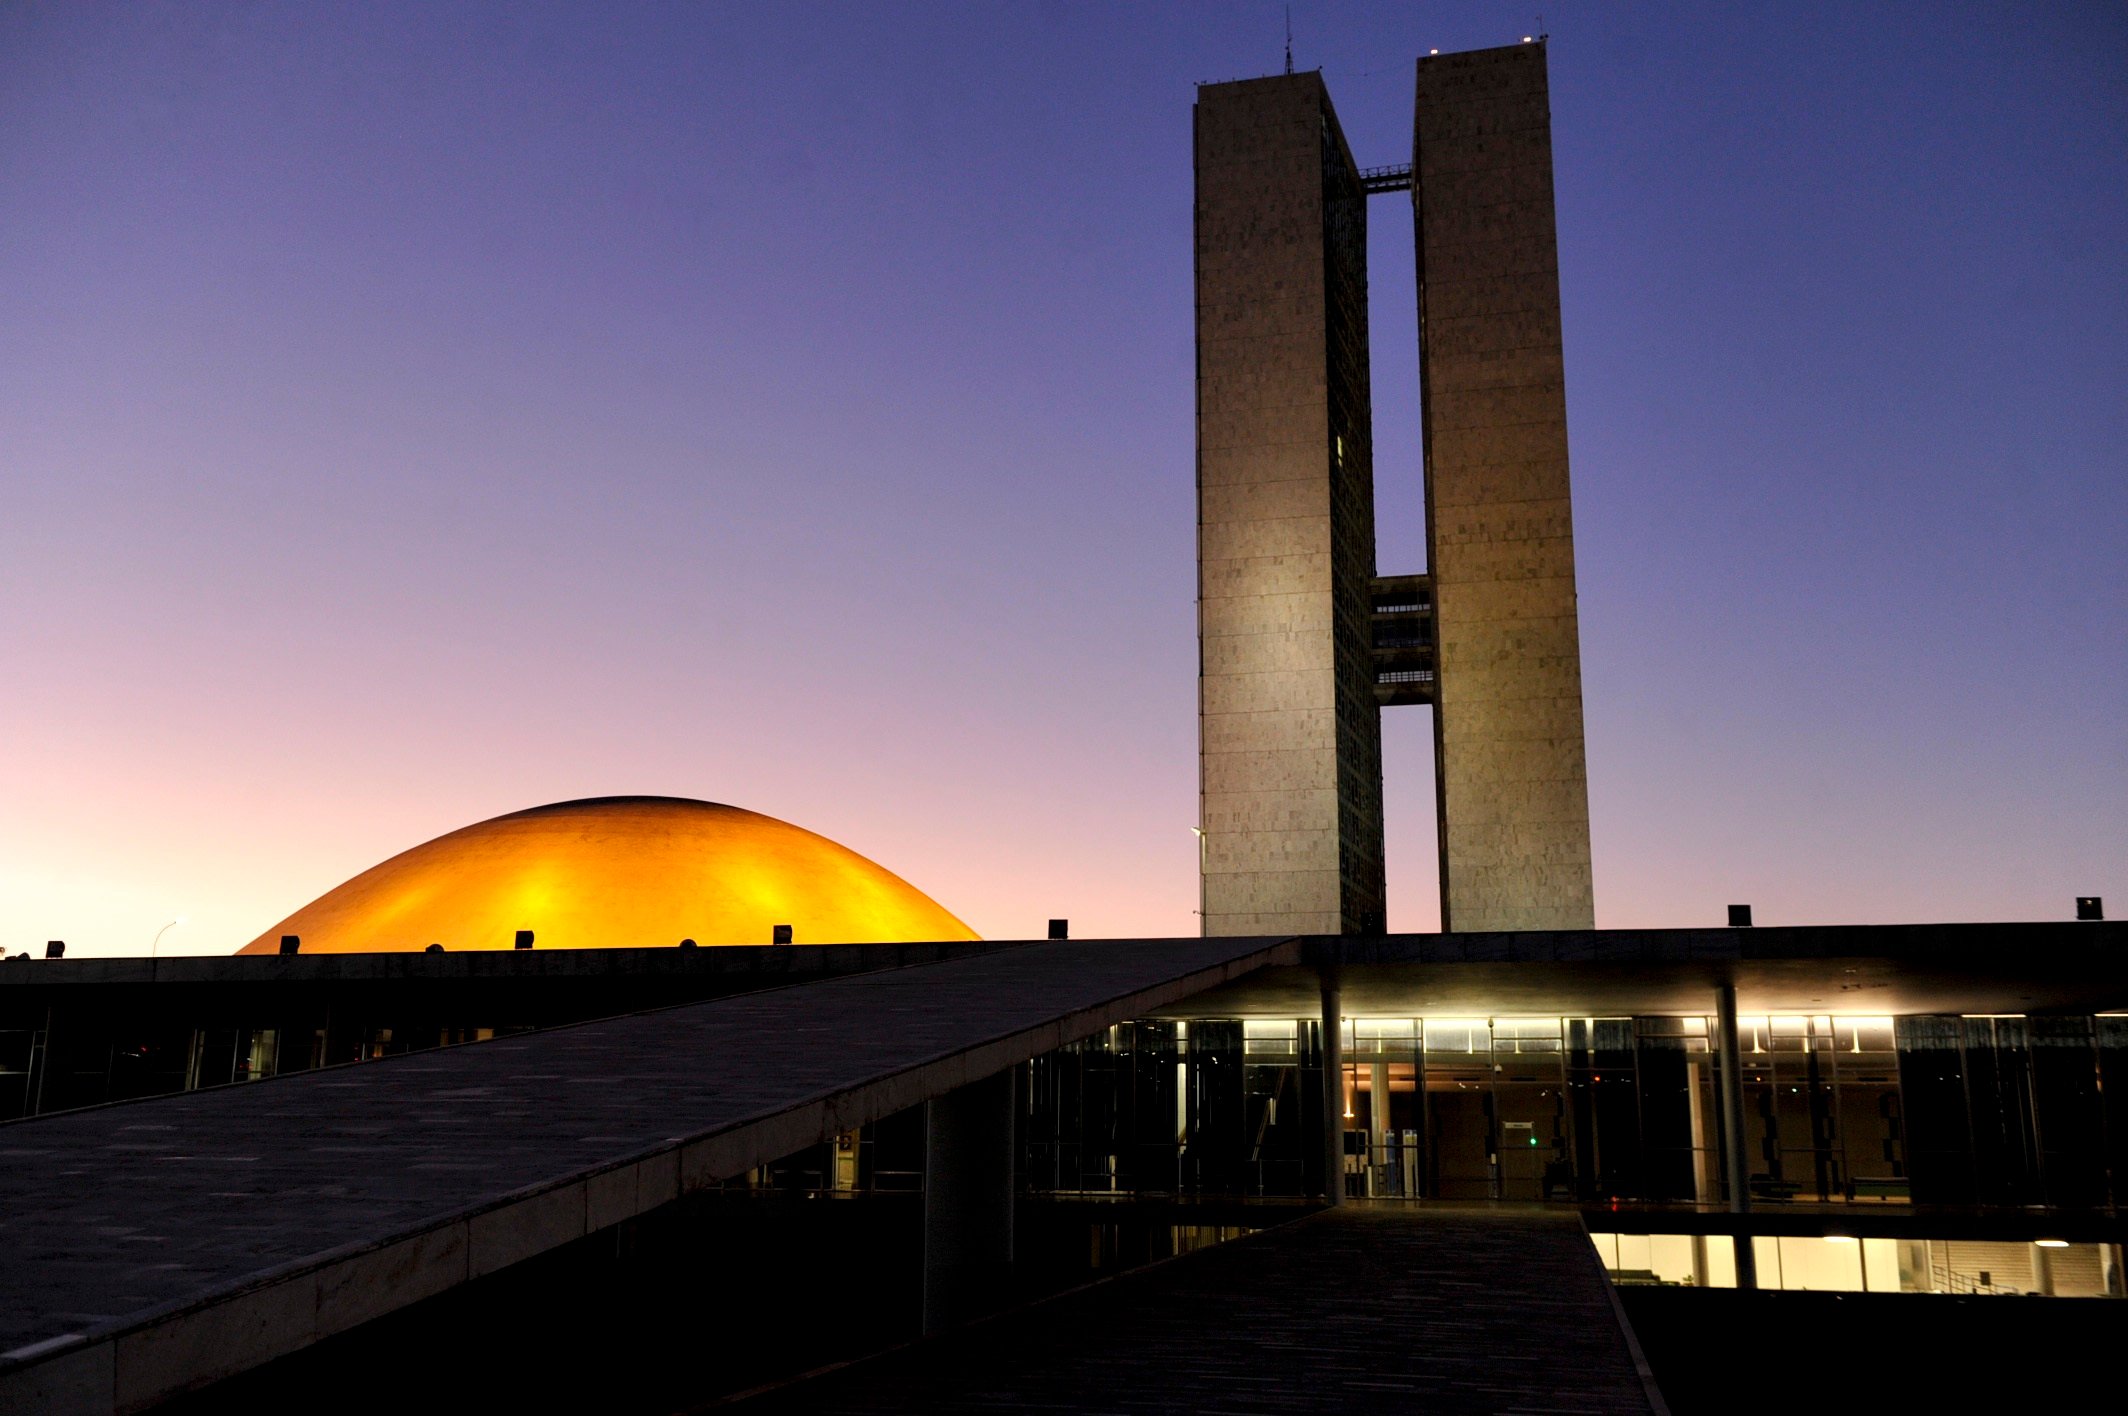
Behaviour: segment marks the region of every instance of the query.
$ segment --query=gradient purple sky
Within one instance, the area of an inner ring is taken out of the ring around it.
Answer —
[[[165,950],[220,953],[387,854],[477,819],[560,798],[642,791],[723,800],[801,823],[880,860],[993,937],[1027,936],[1062,914],[1080,935],[1195,933],[1191,85],[1279,67],[1281,5],[43,5],[0,13],[0,947],[96,954]],[[2128,11],[2117,4],[1624,6],[1549,2],[1549,29],[1599,924],[1717,924],[1732,900],[1771,923],[2066,917],[2078,892],[2128,898]],[[1322,68],[1362,163],[1407,161],[1413,56],[1518,40],[1538,5],[1301,3],[1293,6],[1297,65]],[[1377,465],[1384,572],[1423,568],[1409,208],[1372,203]],[[1427,710],[1387,715],[1392,928],[1436,927]]]

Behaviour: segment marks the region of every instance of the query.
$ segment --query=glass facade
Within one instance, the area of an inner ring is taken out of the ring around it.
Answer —
[[[2128,1017],[1880,1017],[1773,1015],[1738,1020],[1747,1182],[1755,1206],[1792,1202],[2096,1209],[2128,1201]],[[1349,1196],[1716,1205],[1726,1199],[1714,1025],[1708,1016],[1348,1018],[1342,1043],[1343,1188]],[[1314,1019],[1196,1019],[1128,1022],[1023,1064],[1021,1148],[1023,1185],[1047,1193],[1297,1196],[1320,1191],[1321,1027]]]
[[[2128,1182],[2128,1017],[1905,1017],[1897,1021],[1901,1089],[1914,1116],[1913,1183],[1915,1200],[1935,1204],[2085,1208],[2124,1203]]]
[[[1746,1180],[1755,1209],[1797,1204],[2087,1212],[2128,1207],[2128,1015],[1771,1015],[1738,1020]],[[1715,1026],[1708,1016],[1496,1016],[1358,1017],[1345,1020],[1339,1098],[1344,1193],[1355,1197],[1723,1207],[1727,1198]],[[1322,1193],[1323,1043],[1315,1018],[1196,1018],[1129,1021],[1019,1066],[1019,1184],[1035,1195],[1296,1198]],[[0,1027],[0,1118],[261,1078],[520,1030],[352,1008],[326,1022],[296,1016],[270,1027],[226,1017],[198,1027],[122,1012],[99,1027]],[[921,1188],[921,1117],[906,1113],[856,1130],[749,1178],[767,1188],[854,1193]]]

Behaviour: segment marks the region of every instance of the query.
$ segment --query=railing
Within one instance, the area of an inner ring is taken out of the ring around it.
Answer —
[[[1931,1290],[1938,1292],[1972,1295],[2021,1295],[2024,1290],[1988,1282],[1984,1283],[1979,1279],[1951,1268],[1947,1260],[1939,1262],[1932,1259],[1930,1267]]]
[[[1410,164],[1404,164],[1361,169],[1359,175],[1363,189],[1369,195],[1411,190],[1413,183],[1413,170]]]

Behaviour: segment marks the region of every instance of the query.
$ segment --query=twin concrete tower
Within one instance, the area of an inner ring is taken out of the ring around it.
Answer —
[[[1412,166],[1364,171],[1355,165],[1319,74],[1293,74],[1200,87],[1195,112],[1202,914],[1206,935],[1379,933],[1385,926],[1380,712],[1403,704],[1433,707],[1443,930],[1592,929],[1593,910],[1545,45],[1531,44],[1419,59]],[[1376,574],[1365,220],[1369,195],[1409,192],[1415,218],[1428,573]]]

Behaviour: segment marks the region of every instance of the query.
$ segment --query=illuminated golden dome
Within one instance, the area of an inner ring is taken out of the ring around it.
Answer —
[[[789,923],[799,944],[972,940],[977,937],[961,921],[890,871],[830,840],[774,818],[722,804],[666,797],[611,797],[565,802],[509,814],[454,831],[386,860],[325,894],[246,945],[239,953],[273,953],[282,934],[299,935],[303,953],[417,952],[436,942],[449,951],[511,948],[518,930],[532,930],[537,948],[672,946],[689,937],[703,944],[770,944],[774,925]]]

